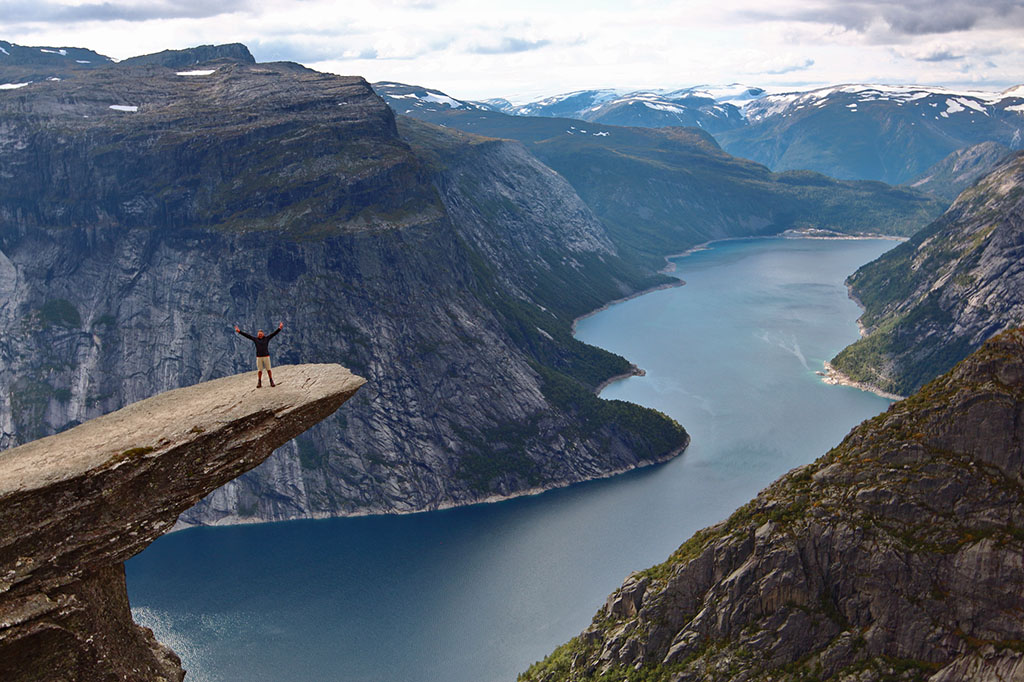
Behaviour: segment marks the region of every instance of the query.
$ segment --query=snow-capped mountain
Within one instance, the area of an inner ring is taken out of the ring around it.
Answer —
[[[700,128],[712,134],[728,153],[759,162],[774,170],[814,170],[836,178],[879,180],[894,184],[914,181],[952,152],[984,142],[994,142],[1012,149],[1024,148],[1024,85],[999,92],[902,85],[846,84],[799,92],[769,93],[763,89],[744,85],[696,86],[670,91],[621,92],[609,89],[575,91],[516,106],[503,98],[476,102],[455,99],[437,90],[393,83],[379,83],[374,86],[397,113],[460,111],[497,112],[519,116],[572,119],[611,126],[650,127],[684,126]]]
[[[702,128],[712,133],[743,125],[743,118],[740,108],[744,103],[763,94],[763,90],[737,84],[725,86],[699,86],[669,91],[627,91],[608,89],[584,90],[561,94],[521,105],[514,105],[503,99],[494,99],[479,103],[496,111],[515,115],[571,118],[590,122],[641,127],[685,126]]]
[[[716,138],[727,152],[763,163],[776,170],[809,169],[845,179],[874,179],[896,184],[919,178],[928,168],[956,150],[990,140],[1014,149],[1024,147],[1024,85],[999,92],[954,89],[930,86],[902,86],[850,84],[792,93],[765,94],[742,107],[746,125],[716,133]]]
[[[28,47],[0,40],[0,89],[15,89],[33,82],[62,78],[72,72],[104,66],[114,63],[112,59],[88,49],[69,47]]]
[[[382,81],[373,83],[372,87],[376,93],[386,101],[397,114],[412,114],[424,112],[437,112],[447,110],[495,110],[491,107],[482,105],[474,102],[455,99],[438,90],[393,82]]]
[[[874,179],[896,184],[914,180],[953,151],[990,140],[1012,149],[1024,148],[1024,85],[1000,92],[905,85],[848,84],[795,92],[770,93],[763,89],[735,83],[721,86],[703,85],[667,91],[578,90],[519,105],[500,98],[477,103],[457,100],[450,106],[494,111],[521,116],[558,117],[616,126],[652,127],[681,126],[697,127],[713,134],[727,152],[766,164],[774,170],[812,169],[842,179]],[[405,94],[415,108],[442,106],[443,93],[423,89]]]
[[[100,65],[112,63],[111,58],[99,54],[91,50],[71,47],[28,47],[0,40],[0,64],[5,66],[34,64],[39,65],[52,64],[62,62],[71,62],[81,65]]]
[[[1024,86],[1017,86],[1002,92],[951,89],[938,87],[871,85],[856,84],[824,88],[803,92],[768,94],[748,102],[744,108],[744,113],[749,122],[754,122],[774,116],[791,116],[802,109],[824,107],[838,103],[855,113],[857,109],[879,103],[889,103],[897,107],[906,106],[916,108],[924,116],[948,118],[952,115],[960,113],[990,115],[995,112],[1008,110],[1015,113],[1024,113]]]

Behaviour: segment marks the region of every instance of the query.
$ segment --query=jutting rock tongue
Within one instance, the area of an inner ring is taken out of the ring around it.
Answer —
[[[277,388],[255,390],[252,373],[223,378],[159,394],[64,432],[0,453],[0,678],[6,682],[62,678],[82,682],[117,680],[180,680],[185,676],[177,656],[131,619],[122,564],[174,525],[177,516],[211,491],[264,461],[275,449],[335,412],[365,381],[339,365],[311,364],[276,367]]]

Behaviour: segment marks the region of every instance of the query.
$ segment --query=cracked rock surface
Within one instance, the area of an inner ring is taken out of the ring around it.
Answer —
[[[177,516],[211,491],[262,462],[277,448],[333,413],[366,381],[336,364],[306,364],[274,368],[277,387],[256,389],[253,372],[226,377],[159,394],[55,435],[0,453],[0,679],[11,681],[47,679],[76,680],[181,680],[184,674],[177,656],[132,621],[125,588],[123,563],[173,526]]]

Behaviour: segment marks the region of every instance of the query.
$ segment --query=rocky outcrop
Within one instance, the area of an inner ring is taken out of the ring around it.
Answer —
[[[255,59],[245,45],[238,43],[231,44],[205,45],[190,48],[174,50],[166,50],[156,53],[132,57],[122,61],[122,65],[153,65],[179,69],[193,67],[215,61],[220,60],[236,61],[242,63],[255,63]]]
[[[851,294],[866,308],[860,320],[866,336],[842,351],[830,363],[848,377],[888,392],[906,395],[952,367],[997,332],[1024,323],[1024,152],[1017,152],[959,196],[944,216],[908,240],[857,271],[847,281]]]
[[[524,681],[589,680],[701,681],[750,680],[921,680],[1018,680],[1024,672],[1024,376],[1024,328],[1000,334],[949,373],[852,431],[842,443],[818,461],[790,472],[722,523],[695,534],[665,563],[631,576],[608,600],[587,630],[519,678]]]
[[[237,375],[163,393],[53,436],[0,453],[0,678],[12,682],[46,679],[106,682],[116,680],[181,680],[184,674],[174,653],[157,643],[151,632],[132,623],[125,586],[123,563],[173,526],[178,515],[214,489],[259,464],[277,448],[336,411],[365,381],[337,365],[296,365],[275,368],[276,388],[255,389],[253,374]]]
[[[487,140],[413,122],[399,129],[392,113],[362,79],[318,73],[295,64],[215,63],[200,69],[122,64],[0,93],[0,384],[0,448],[42,437],[156,393],[251,368],[252,346],[232,333],[235,322],[250,330],[286,322],[271,348],[275,363],[342,362],[372,381],[345,410],[282,448],[275,456],[182,516],[182,523],[204,524],[427,510],[521,494],[618,472],[670,458],[688,442],[684,429],[662,415],[633,405],[595,399],[594,390],[606,378],[629,371],[628,361],[572,339],[572,319],[613,299],[668,281],[621,258],[602,225],[566,182],[512,142]]]

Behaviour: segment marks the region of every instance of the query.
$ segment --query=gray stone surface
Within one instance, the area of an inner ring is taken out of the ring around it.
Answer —
[[[50,437],[0,453],[0,679],[13,682],[45,679],[78,680],[181,680],[183,675],[178,658],[132,621],[124,581],[123,563],[172,527],[179,514],[214,489],[264,461],[273,450],[336,411],[365,381],[339,365],[303,365],[277,367],[278,386],[256,389],[253,373],[231,376],[163,393]]]
[[[863,267],[848,279],[852,294],[866,306],[861,320],[867,336],[839,353],[831,364],[854,379],[904,396],[950,368],[998,332],[1024,323],[1024,152],[1016,152],[958,197],[946,214],[906,242]]]

